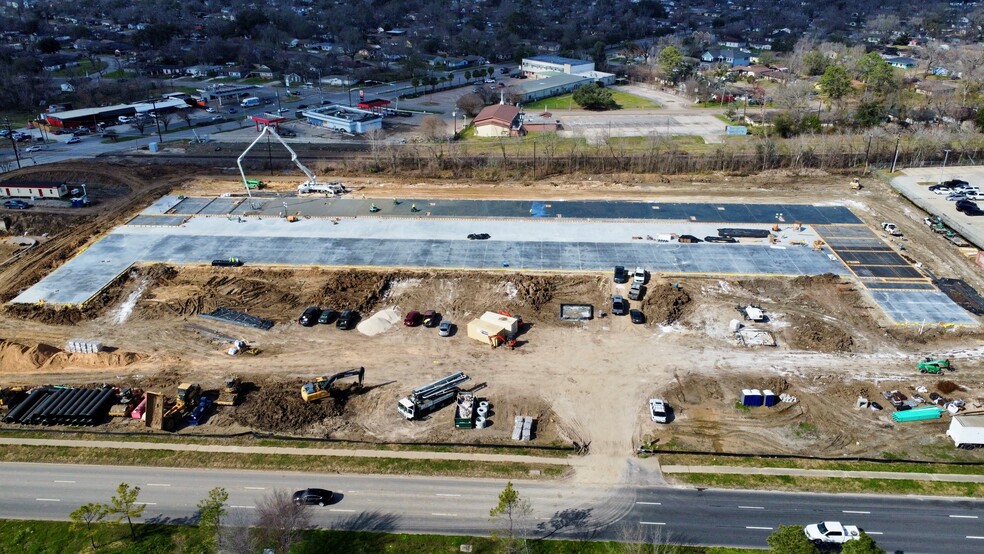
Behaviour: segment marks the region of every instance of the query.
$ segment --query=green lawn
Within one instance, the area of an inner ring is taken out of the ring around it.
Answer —
[[[438,475],[468,477],[490,477],[504,479],[530,478],[551,479],[563,477],[569,473],[569,466],[561,464],[551,464],[423,459],[347,457],[339,456],[312,456],[281,454],[249,454],[194,452],[163,450],[131,450],[120,456],[120,451],[106,448],[37,446],[17,446],[9,445],[0,450],[0,461],[15,461],[43,463],[61,463],[173,467],[201,467],[243,469],[257,469],[335,473],[369,473],[407,475]]]
[[[851,461],[852,460],[836,461],[800,459],[745,457],[709,456],[678,454],[658,454],[661,465],[731,466],[748,467],[787,468],[847,471],[869,471],[950,474],[969,474],[980,475],[984,474],[984,462],[979,465],[959,465],[940,463],[913,463],[889,461],[881,462]],[[980,457],[972,458],[968,456],[966,461],[980,461]],[[892,460],[888,453],[882,453],[885,460]]]
[[[535,110],[546,110],[581,109],[579,105],[573,101],[573,93],[545,99],[524,105],[524,109],[528,112]],[[662,107],[657,103],[652,101],[632,94],[616,90],[608,89],[616,103],[623,109],[656,109]]]
[[[84,530],[72,531],[68,522],[0,520],[0,554],[73,554],[97,552],[111,554],[136,554],[205,553],[210,551],[201,543],[203,538],[197,527],[178,525],[137,525],[137,540],[132,540],[124,526],[113,524],[98,524],[93,534],[98,550],[92,549],[88,534]],[[505,551],[492,539],[480,537],[396,534],[316,530],[307,532],[302,542],[292,549],[293,554],[313,554],[327,552],[343,552],[347,554],[405,553],[424,554],[443,554],[461,551],[461,545],[471,545],[473,554],[495,554]],[[532,554],[637,554],[652,553],[654,549],[609,542],[590,542],[543,540],[530,540],[526,551]],[[678,547],[671,550],[675,554],[752,554],[760,550],[706,547]]]
[[[739,489],[784,490],[836,493],[842,493],[941,496],[954,496],[978,498],[984,497],[984,484],[976,483],[883,479],[836,478],[730,474],[670,474],[673,480],[696,486]]]
[[[79,65],[61,70],[53,72],[52,75],[58,77],[83,76],[96,71],[100,71],[106,68],[108,64],[98,59],[94,65],[90,60],[86,59],[79,62]]]

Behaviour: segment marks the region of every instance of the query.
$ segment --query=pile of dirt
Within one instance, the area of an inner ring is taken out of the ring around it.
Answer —
[[[817,319],[794,315],[791,323],[793,330],[788,335],[789,344],[795,349],[820,352],[850,352],[854,350],[855,344],[853,336],[841,328]]]
[[[964,390],[961,386],[954,382],[949,380],[941,380],[936,383],[936,388],[940,393],[945,394],[950,394],[956,391],[960,390]]]
[[[297,381],[259,385],[248,392],[240,405],[236,407],[232,417],[237,423],[255,429],[276,432],[290,432],[297,431],[321,422],[325,419],[340,416],[344,408],[344,403],[335,398],[327,398],[314,402],[304,402],[300,395],[300,386]]]
[[[40,343],[31,346],[24,344],[0,339],[0,371],[7,373],[20,373],[38,371],[49,371],[70,368],[87,368],[98,369],[122,367],[147,359],[146,355],[131,352],[117,351],[107,351],[89,354],[69,353],[51,345]]]
[[[649,322],[656,324],[672,324],[681,318],[687,310],[692,300],[690,296],[683,288],[667,282],[651,284],[642,302],[642,310]]]

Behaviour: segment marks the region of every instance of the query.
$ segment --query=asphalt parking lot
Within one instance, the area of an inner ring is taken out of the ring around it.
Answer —
[[[978,248],[984,249],[984,216],[972,216],[956,211],[955,202],[946,200],[946,195],[935,194],[928,187],[943,180],[960,179],[984,189],[984,166],[961,166],[943,169],[939,168],[904,169],[904,175],[892,179],[891,186],[919,207],[931,214],[939,216],[945,224]],[[984,207],[984,201],[977,201],[978,204]]]

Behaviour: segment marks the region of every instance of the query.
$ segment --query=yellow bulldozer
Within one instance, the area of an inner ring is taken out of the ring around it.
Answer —
[[[220,392],[218,397],[215,402],[217,405],[230,406],[236,406],[239,402],[242,383],[239,377],[234,376],[226,379],[224,386]]]
[[[363,366],[359,368],[343,371],[330,376],[321,377],[312,382],[304,384],[301,388],[301,397],[306,402],[312,402],[332,395],[333,387],[334,383],[340,379],[352,377],[357,377],[357,382],[356,386],[361,387],[364,379],[365,370]]]
[[[177,428],[186,415],[193,409],[198,402],[201,396],[202,390],[199,384],[182,383],[178,386],[177,397],[173,405],[166,409],[163,415],[161,429],[168,431],[172,431]]]

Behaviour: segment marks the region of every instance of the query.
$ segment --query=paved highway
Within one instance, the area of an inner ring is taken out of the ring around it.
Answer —
[[[532,535],[574,538],[643,540],[658,530],[663,537],[679,543],[734,546],[765,547],[767,536],[782,523],[800,525],[825,520],[837,520],[864,528],[889,552],[924,553],[984,552],[984,501],[939,499],[920,497],[893,497],[708,490],[646,486],[605,487],[558,482],[516,482],[519,492],[532,502],[535,514],[528,530]],[[308,486],[329,488],[339,493],[333,505],[312,508],[317,526],[382,531],[482,534],[489,530],[488,512],[505,483],[495,480],[410,477],[332,475],[274,472],[6,463],[0,465],[0,518],[66,519],[71,511],[87,501],[107,502],[119,481],[140,486],[146,521],[181,522],[194,515],[196,504],[211,487],[222,486],[230,492],[229,504],[233,517],[250,518],[258,501],[275,488],[291,491]]]

